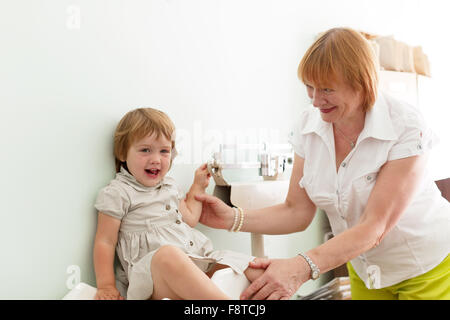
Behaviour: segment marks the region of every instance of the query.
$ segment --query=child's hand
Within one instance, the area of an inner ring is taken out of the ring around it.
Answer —
[[[124,299],[120,294],[118,290],[114,287],[109,287],[105,288],[98,288],[96,294],[94,298],[96,300],[124,300]]]
[[[195,171],[194,181],[194,185],[195,185],[202,188],[202,189],[206,189],[207,188],[209,184],[209,180],[211,176],[207,169],[207,165],[206,163],[202,165]]]

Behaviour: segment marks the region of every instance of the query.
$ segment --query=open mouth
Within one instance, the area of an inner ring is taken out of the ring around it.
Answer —
[[[153,177],[159,176],[158,175],[160,171],[159,169],[145,169],[145,173],[146,172],[148,176]]]

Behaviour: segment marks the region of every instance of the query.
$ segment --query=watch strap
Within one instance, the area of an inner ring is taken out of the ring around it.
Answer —
[[[312,280],[316,280],[319,276],[320,274],[320,270],[317,266],[307,255],[303,253],[299,253],[299,255],[303,257],[306,261],[310,267],[311,269],[311,278]]]

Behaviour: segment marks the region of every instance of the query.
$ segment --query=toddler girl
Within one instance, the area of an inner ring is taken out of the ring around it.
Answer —
[[[264,270],[249,269],[247,264],[255,258],[241,253],[224,250],[214,250],[210,240],[199,231],[193,228],[198,223],[203,204],[193,197],[206,191],[210,177],[205,164],[196,170],[193,184],[184,200],[174,180],[166,175],[176,154],[174,136],[175,129],[173,123],[165,113],[151,108],[142,108],[128,112],[118,124],[114,137],[114,152],[116,164],[116,177],[104,188],[99,192],[95,205],[98,212],[98,222],[94,248],[94,262],[97,285],[96,299],[160,299],[164,298],[177,299],[230,299],[210,279],[214,272],[225,267],[230,267],[237,273],[244,273],[251,282]],[[113,265],[116,251],[119,262],[115,274]]]

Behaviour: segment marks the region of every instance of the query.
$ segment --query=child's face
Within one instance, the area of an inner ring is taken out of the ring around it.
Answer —
[[[151,135],[137,141],[131,145],[128,151],[126,161],[129,172],[135,177],[138,182],[145,186],[150,187],[157,185],[166,174],[170,168],[172,143],[162,135],[157,140],[155,135]]]

